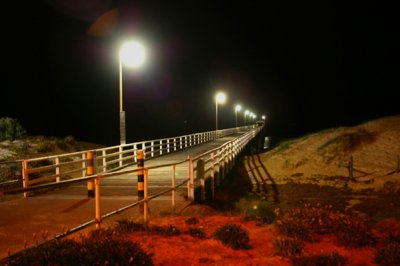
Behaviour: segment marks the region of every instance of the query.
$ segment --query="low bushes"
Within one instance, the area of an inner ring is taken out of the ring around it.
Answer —
[[[225,225],[220,227],[215,231],[213,235],[216,239],[220,240],[223,244],[230,247],[234,249],[249,249],[250,247],[249,243],[250,241],[248,234],[248,232],[243,229],[240,225],[234,224],[227,224]]]
[[[77,241],[68,239],[52,241],[32,249],[28,249],[14,257],[10,258],[9,265],[66,265],[75,265],[78,263],[81,265],[153,265],[152,259],[151,255],[147,254],[138,244],[126,239],[120,234],[113,230],[108,230],[100,229],[91,232],[86,236]]]

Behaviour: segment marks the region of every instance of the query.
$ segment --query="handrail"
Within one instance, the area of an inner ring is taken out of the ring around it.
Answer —
[[[95,164],[101,173],[117,170],[136,163],[137,159],[136,153],[140,149],[144,150],[145,160],[151,159],[210,141],[223,137],[242,130],[253,128],[251,125],[244,127],[232,128],[215,131],[211,131],[154,140],[148,140],[91,150],[95,155]],[[22,173],[23,185],[25,187],[43,182],[48,182],[49,179],[53,179],[59,182],[69,174],[73,174],[67,178],[73,178],[87,175],[85,169],[87,162],[86,155],[87,151],[76,152],[22,160],[23,169]]]

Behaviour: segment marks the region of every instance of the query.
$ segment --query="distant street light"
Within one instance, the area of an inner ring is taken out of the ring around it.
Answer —
[[[248,111],[247,109],[244,113],[244,124],[246,127],[246,118],[250,113],[249,109]]]
[[[235,106],[235,115],[236,127],[238,127],[238,125],[237,112],[240,112],[242,108],[241,105],[239,105],[239,104]]]
[[[119,89],[120,111],[120,145],[126,144],[126,126],[125,111],[123,111],[123,107],[122,78],[122,66],[123,64],[129,67],[138,68],[143,65],[146,58],[146,53],[145,49],[142,44],[136,41],[130,41],[122,44],[119,53]]]
[[[266,116],[264,115],[262,115],[262,120],[265,120],[266,118]]]
[[[217,93],[215,97],[216,107],[216,130],[218,130],[218,105],[219,103],[222,104],[226,101],[226,95],[222,92],[218,92],[220,93]]]

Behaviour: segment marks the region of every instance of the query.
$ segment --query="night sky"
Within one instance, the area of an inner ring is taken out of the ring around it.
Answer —
[[[2,1],[2,81],[0,117],[16,117],[31,135],[65,136],[72,135],[77,139],[111,145],[119,145],[118,51],[121,41],[130,37],[144,39],[149,55],[145,67],[140,70],[124,69],[123,100],[127,118],[127,142],[213,130],[215,126],[215,108],[214,93],[222,88],[228,95],[228,102],[219,108],[219,128],[226,128],[235,126],[234,105],[238,103],[257,114],[267,116],[267,134],[274,136],[291,137],[331,127],[354,125],[369,120],[389,115],[400,114],[400,106],[396,91],[398,90],[397,65],[395,61],[395,8],[384,1],[364,1],[342,4],[337,1],[292,1],[162,1],[157,4],[153,1],[69,0]],[[243,114],[239,113],[239,123],[243,125]]]

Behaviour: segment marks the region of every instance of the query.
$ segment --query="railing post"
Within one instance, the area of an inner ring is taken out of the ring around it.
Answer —
[[[168,139],[167,142],[167,153],[170,153],[170,139]]]
[[[160,140],[159,145],[160,143],[159,150],[159,155],[162,155],[162,151],[163,149],[162,144],[162,140]]]
[[[172,210],[174,214],[175,211],[175,207],[176,191],[176,187],[175,189],[176,183],[176,165],[174,165],[176,164],[172,165],[172,172],[173,170],[172,179]]]
[[[133,146],[134,152],[133,150],[134,156],[134,161],[136,164],[137,160],[137,144],[134,144]]]
[[[22,163],[22,174],[23,188],[28,188],[29,184],[29,180],[28,167],[28,162],[27,160],[23,160]],[[25,193],[24,191],[23,196],[25,199],[28,195],[28,193],[26,192]]]
[[[123,165],[123,156],[122,151],[123,153],[123,147],[121,146],[119,146],[119,167],[122,167]]]
[[[196,179],[199,180],[200,180],[200,193],[198,201],[196,198],[197,203],[198,202],[200,202],[200,203],[205,201],[205,175],[204,170],[205,164],[203,159],[199,159],[198,161],[197,159],[197,163],[196,170],[197,168],[196,175]]]
[[[56,157],[55,159],[56,169],[55,167],[56,178],[56,182],[60,182],[60,169],[59,162],[60,164],[59,157]]]
[[[176,138],[174,138],[174,144],[173,142],[174,147],[174,151],[178,150],[177,149],[176,140]]]
[[[88,151],[87,154],[87,176],[94,175],[94,153],[93,151]],[[92,179],[87,182],[87,193],[88,197],[93,197],[95,196],[94,183],[93,179]]]
[[[189,178],[188,187],[188,200],[193,201],[194,201],[194,171],[193,162],[189,154],[188,159],[188,174]]]
[[[146,228],[148,224],[148,211],[149,213],[148,204],[148,168],[144,169],[144,204],[144,211],[143,209],[144,221]]]
[[[220,153],[220,168],[221,166],[220,174],[220,178],[222,181],[225,177],[225,161],[223,149]]]
[[[143,157],[145,157],[146,151],[145,141],[144,143],[143,141],[142,145]]]
[[[212,199],[216,198],[215,197],[215,179],[214,174],[215,170],[214,166],[215,168],[214,161],[214,153],[213,151],[210,155],[211,159],[211,185]]]
[[[106,172],[107,170],[106,150],[102,150],[102,158],[103,156],[102,160],[102,164],[103,172]]]
[[[85,177],[86,175],[86,169],[87,171],[86,166],[86,153],[83,152],[82,155],[82,161],[83,159],[82,164],[82,170],[83,168],[82,173],[82,177]]]
[[[151,157],[154,157],[154,141],[151,141]]]
[[[94,180],[95,184],[95,215],[96,225],[96,229],[100,228],[101,218],[100,199],[100,190],[101,176],[99,175],[98,174]]]

